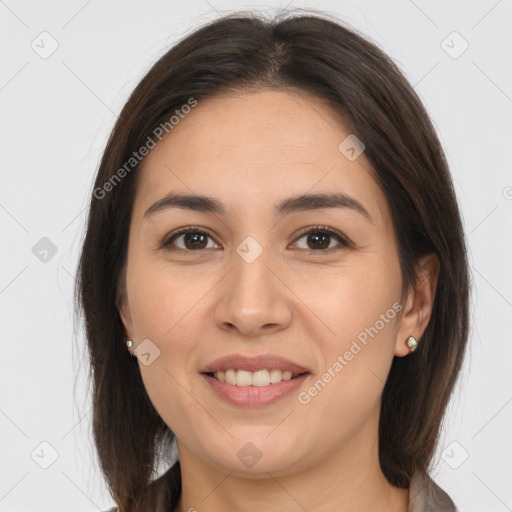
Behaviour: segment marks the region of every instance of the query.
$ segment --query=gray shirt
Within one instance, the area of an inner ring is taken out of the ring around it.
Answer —
[[[409,490],[409,503],[407,512],[457,512],[457,509],[448,494],[433,481],[428,474],[421,472],[416,472],[412,478]]]
[[[409,502],[407,512],[457,512],[457,509],[447,493],[442,489],[432,480],[428,474],[420,472],[416,472],[413,476],[409,489]],[[155,512],[165,512],[163,506],[159,506]],[[104,512],[118,512],[117,506]]]

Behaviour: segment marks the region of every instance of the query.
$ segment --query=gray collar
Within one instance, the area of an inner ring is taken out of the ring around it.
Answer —
[[[409,503],[407,512],[457,512],[455,505],[446,492],[437,485],[426,472],[417,471],[412,478],[409,490]]]

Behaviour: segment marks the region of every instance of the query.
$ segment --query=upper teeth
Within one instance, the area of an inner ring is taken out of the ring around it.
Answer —
[[[230,369],[225,371],[218,371],[214,372],[214,377],[220,381],[228,382],[228,384],[240,386],[266,386],[270,384],[278,383],[282,380],[290,380],[293,375],[291,371],[282,371],[279,369],[275,369],[269,370],[265,369],[254,372],[243,370],[238,370]]]

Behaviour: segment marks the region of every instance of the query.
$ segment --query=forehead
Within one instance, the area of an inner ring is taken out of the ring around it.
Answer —
[[[200,102],[173,127],[169,134],[150,151],[142,166],[135,207],[140,216],[155,201],[172,191],[210,195],[214,195],[234,212],[247,213],[257,204],[260,210],[267,204],[269,210],[282,199],[299,194],[323,192],[342,192],[359,200],[384,230],[390,221],[386,200],[371,174],[371,167],[363,152],[356,160],[349,160],[339,149],[340,144],[350,135],[338,114],[321,100],[307,95],[282,91],[264,90],[255,92],[223,94]]]

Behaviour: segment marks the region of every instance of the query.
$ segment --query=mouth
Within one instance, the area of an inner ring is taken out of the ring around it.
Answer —
[[[239,407],[263,407],[276,402],[286,396],[290,396],[302,386],[304,386],[311,373],[310,369],[288,359],[275,354],[232,354],[213,361],[201,368],[199,372],[203,380],[216,397],[223,401]]]

